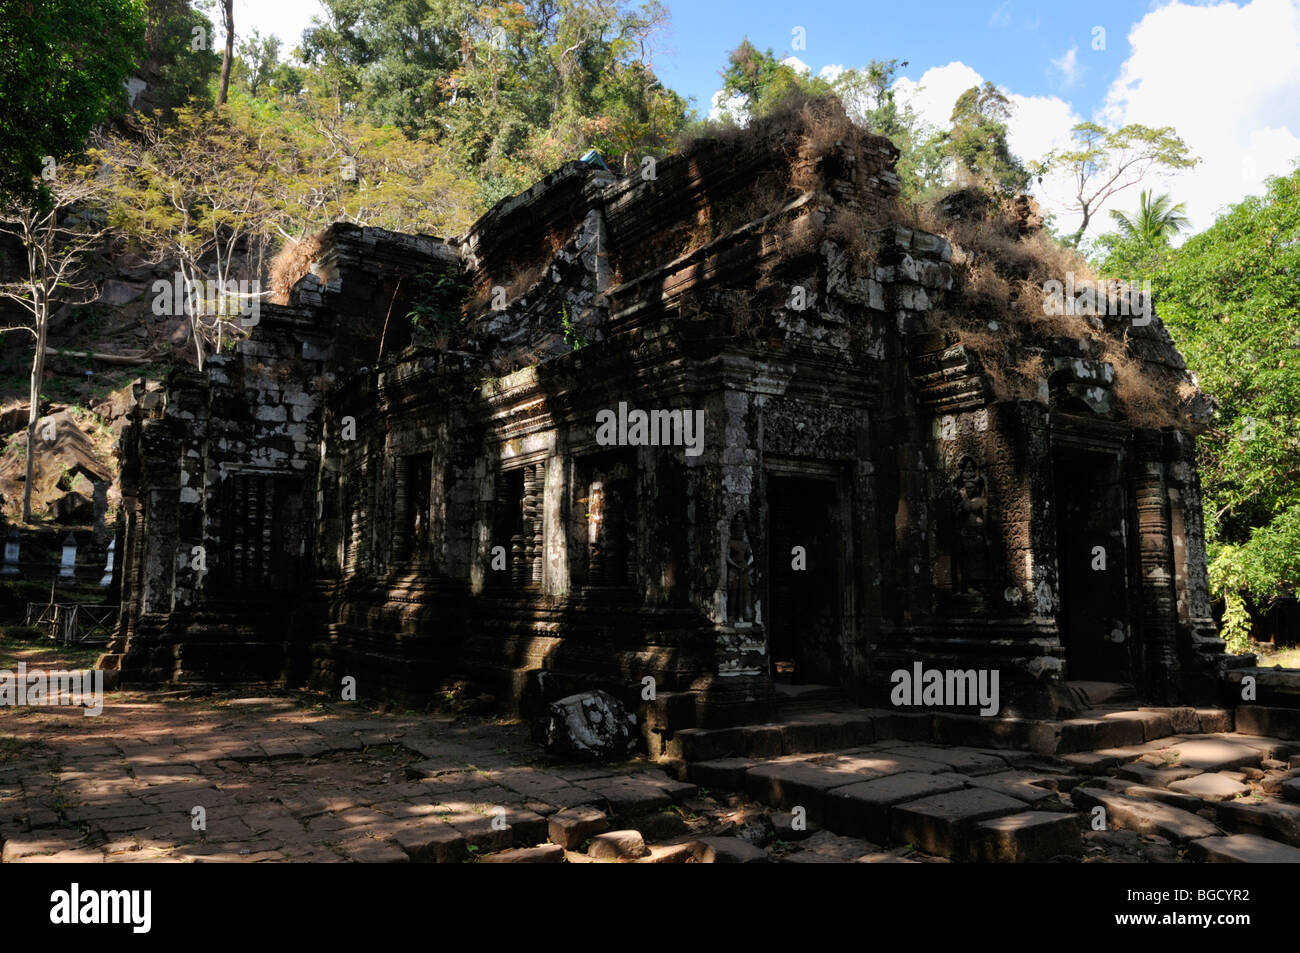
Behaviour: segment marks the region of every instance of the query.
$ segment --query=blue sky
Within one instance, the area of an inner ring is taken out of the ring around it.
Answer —
[[[908,60],[895,92],[932,126],[945,127],[954,101],[963,90],[987,80],[997,85],[1013,103],[1008,143],[1023,159],[1032,160],[1069,143],[1071,126],[1085,118],[1115,127],[1129,122],[1174,127],[1202,163],[1178,176],[1149,178],[1141,183],[1185,202],[1195,231],[1205,228],[1229,205],[1263,189],[1266,176],[1290,173],[1300,158],[1300,0],[1096,0],[1088,4],[1053,0],[952,0],[948,2],[819,0],[730,0],[711,2],[666,1],[672,16],[671,28],[658,38],[654,64],[659,76],[707,115],[729,52],[745,38],[782,56],[791,55],[810,71],[863,66],[873,59]],[[319,6],[317,0],[236,0],[236,31],[274,32],[290,50]],[[1060,175],[1035,185],[1035,195],[1063,229],[1072,230],[1072,182]],[[1131,211],[1138,204],[1137,185],[1117,195],[1108,207]],[[1110,224],[1104,213],[1089,234],[1093,237]]]
[[[1100,101],[1128,53],[1127,30],[1151,8],[1149,3],[1112,0],[1086,4],[1016,0],[978,3],[856,2],[841,0],[795,4],[773,0],[670,3],[673,29],[662,41],[668,52],[655,65],[665,82],[680,93],[696,97],[697,106],[706,111],[729,52],[747,35],[759,48],[771,48],[778,56],[795,55],[816,71],[826,65],[857,66],[874,59],[906,59],[910,65],[904,73],[916,79],[928,68],[960,60],[996,84],[1029,95],[1070,94],[1068,99],[1083,111],[1091,111]],[[1064,58],[1075,47],[1076,76],[1073,86],[1051,60]],[[1093,28],[1105,28],[1106,50],[1092,50]],[[794,50],[795,27],[804,27],[806,50]]]

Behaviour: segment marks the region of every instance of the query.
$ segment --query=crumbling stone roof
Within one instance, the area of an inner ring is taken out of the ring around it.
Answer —
[[[912,357],[960,348],[962,366],[986,379],[984,389],[1004,399],[1044,399],[1044,388],[1084,395],[1092,412],[1131,417],[1143,425],[1197,427],[1206,405],[1158,317],[1130,327],[1101,327],[1099,323],[1042,317],[1043,280],[1073,268],[1091,278],[1086,262],[1046,238],[1039,208],[1027,195],[1005,203],[977,189],[959,189],[922,214],[899,206],[894,144],[855,126],[833,99],[804,102],[736,131],[690,143],[680,152],[623,177],[581,161],[571,161],[519,194],[501,200],[460,237],[444,240],[337,223],[324,234],[312,271],[294,287],[290,308],[336,322],[340,371],[394,359],[411,345],[429,346],[458,366],[477,360],[493,376],[548,361],[609,338],[631,317],[665,312],[686,320],[730,315],[727,331],[758,338],[782,323],[809,323],[787,313],[786,297],[797,282],[833,312],[832,289],[847,304],[881,310],[919,308],[923,326],[899,329],[938,348]],[[456,282],[463,295],[432,331],[412,328],[407,316],[432,281]],[[1096,368],[1075,374],[1077,361],[1098,363]],[[1115,391],[1115,400],[1096,396],[1097,389]]]

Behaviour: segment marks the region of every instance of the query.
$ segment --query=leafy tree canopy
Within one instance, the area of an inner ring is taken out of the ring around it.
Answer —
[[[50,168],[46,156],[58,163],[80,154],[89,131],[126,104],[125,83],[144,45],[145,11],[143,0],[42,0],[36,3],[0,0],[0,204],[30,196],[39,186],[41,172]]]
[[[1188,240],[1156,274],[1155,291],[1158,310],[1204,390],[1219,400],[1216,427],[1199,441],[1213,584],[1220,595],[1266,601],[1279,593],[1294,592],[1300,580],[1300,170],[1269,181],[1265,195],[1249,197],[1219,218],[1212,227]]]

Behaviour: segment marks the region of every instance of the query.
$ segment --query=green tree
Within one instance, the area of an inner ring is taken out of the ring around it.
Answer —
[[[771,48],[760,50],[746,37],[739,46],[729,53],[727,67],[722,73],[724,97],[743,97],[744,103],[741,115],[730,117],[739,120],[764,114],[777,106],[793,93],[799,92],[811,95],[820,95],[832,91],[831,84],[819,77],[812,77],[777,59]]]
[[[275,81],[278,67],[281,41],[273,35],[263,38],[255,28],[239,45],[238,58],[235,69],[237,78],[251,95],[255,96]]]
[[[1198,162],[1172,127],[1151,128],[1140,124],[1131,124],[1112,130],[1092,122],[1081,122],[1072,129],[1076,148],[1053,151],[1034,167],[1039,176],[1059,168],[1069,174],[1074,188],[1072,206],[1081,216],[1080,225],[1069,241],[1078,246],[1092,220],[1108,200],[1118,193],[1139,184],[1147,174],[1158,168],[1177,170],[1193,167]]]
[[[942,154],[957,164],[959,172],[1005,195],[1012,195],[1026,191],[1031,176],[1020,160],[1012,154],[1007,143],[1007,121],[1011,114],[1011,105],[1007,97],[990,82],[986,81],[982,86],[972,87],[961,94],[956,101],[951,116],[951,128],[939,136],[938,145]]]
[[[167,110],[196,99],[202,102],[212,102],[210,88],[220,66],[220,58],[213,49],[214,27],[206,15],[192,7],[187,0],[148,0],[147,23],[145,38],[146,50],[139,74],[150,86],[137,102],[137,108],[144,110],[160,109]]]
[[[26,472],[21,513],[25,522],[32,520],[31,499],[42,388],[44,384],[49,320],[56,301],[86,303],[95,297],[93,287],[82,277],[93,252],[99,251],[105,231],[97,212],[102,193],[99,172],[93,165],[52,166],[40,192],[14,198],[0,211],[0,233],[16,239],[23,251],[23,262],[14,269],[6,263],[2,273],[18,275],[14,280],[0,284],[0,296],[18,304],[26,319],[17,325],[0,327],[0,334],[21,332],[32,335],[33,353],[29,382],[29,409],[26,439]]]
[[[1300,581],[1300,173],[1269,180],[1264,196],[1251,196],[1222,215],[1211,228],[1187,240],[1157,277],[1154,289],[1158,310],[1203,389],[1219,401],[1213,428],[1199,442],[1201,477],[1204,486],[1212,586],[1228,603],[1230,621],[1243,619],[1239,599],[1261,606],[1282,593],[1294,593]]]
[[[446,80],[459,63],[477,19],[473,0],[322,0],[324,17],[315,17],[304,33],[300,50],[307,63],[318,68],[323,92],[343,107],[350,104],[381,124],[394,124],[409,132],[421,131],[434,121],[433,111],[451,92]]]
[[[1136,213],[1131,216],[1117,210],[1111,210],[1110,215],[1116,221],[1119,233],[1123,236],[1151,246],[1168,242],[1173,236],[1190,224],[1185,214],[1185,203],[1174,204],[1171,196],[1164,194],[1153,197],[1149,191],[1143,190],[1140,194],[1139,207]]]
[[[81,154],[87,135],[95,126],[126,106],[125,82],[144,47],[145,11],[143,0],[0,0],[0,206],[10,201],[24,201],[40,190],[42,171]]]
[[[906,60],[873,60],[863,69],[847,69],[832,81],[833,89],[841,98],[850,117],[857,123],[875,133],[889,138],[901,152],[896,168],[904,198],[915,200],[942,182],[944,159],[940,141],[935,130],[923,122],[909,104],[900,104],[894,91],[898,71],[908,65]]]
[[[1096,257],[1101,258],[1097,265],[1103,273],[1111,277],[1130,278],[1137,274],[1149,277],[1172,257],[1170,239],[1188,226],[1184,203],[1174,204],[1168,193],[1153,197],[1146,189],[1140,193],[1139,208],[1131,216],[1112,209],[1110,215],[1117,225],[1117,231],[1100,236],[1096,244]]]
[[[223,294],[212,296],[198,293],[210,278],[224,292],[230,281],[258,279],[249,267],[250,249],[265,248],[271,233],[273,185],[280,172],[277,162],[286,152],[274,127],[260,123],[252,128],[231,108],[218,113],[202,108],[178,108],[167,121],[147,117],[133,133],[109,137],[104,152],[111,170],[109,221],[153,261],[172,265],[184,283],[183,303],[199,370],[203,370],[209,342],[220,346],[240,306]]]
[[[395,125],[412,138],[432,135],[461,158],[463,175],[482,183],[490,196],[499,197],[527,186],[540,175],[594,147],[616,164],[627,166],[639,156],[664,150],[686,120],[686,102],[663,86],[653,72],[654,39],[667,21],[667,10],[655,0],[634,7],[620,0],[532,0],[528,2],[492,3],[475,0],[325,0],[325,12],[304,35],[302,51],[316,71],[310,81],[319,99],[378,125]]]

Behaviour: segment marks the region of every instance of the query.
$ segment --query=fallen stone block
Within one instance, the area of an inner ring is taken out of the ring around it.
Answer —
[[[628,713],[620,701],[609,693],[600,690],[571,695],[550,704],[544,732],[546,751],[577,760],[596,761],[625,758],[634,752],[639,738],[635,715]]]
[[[609,823],[604,811],[590,806],[578,806],[564,809],[548,817],[548,834],[551,842],[567,850],[578,848],[590,838],[608,829]]]
[[[607,779],[599,779],[582,782],[581,786],[592,794],[608,803],[612,812],[618,817],[628,817],[661,809],[673,803],[673,798],[662,786],[631,776]]]
[[[690,842],[670,845],[653,845],[649,847],[647,855],[632,862],[653,864],[670,863],[685,863],[693,858]]]
[[[593,858],[603,860],[632,860],[645,856],[649,853],[641,833],[636,830],[607,831],[593,837],[587,852]]]
[[[565,850],[556,844],[546,844],[532,847],[512,848],[487,854],[478,859],[478,863],[563,863]]]
[[[698,863],[745,863],[766,862],[770,859],[765,851],[739,838],[722,836],[700,838],[691,843],[692,854]]]
[[[411,821],[398,826],[391,834],[392,839],[409,857],[411,861],[427,863],[455,863],[461,861],[466,854],[467,846],[464,835],[451,826],[435,819],[424,821]]]
[[[1261,761],[1266,760],[1286,760],[1292,752],[1300,748],[1300,743],[1275,737],[1244,734],[1235,734],[1229,736],[1233,741],[1243,744],[1255,750],[1259,753]]]
[[[655,787],[670,797],[673,802],[679,804],[698,795],[698,784],[678,780],[665,776],[661,777],[651,773],[640,776],[639,780]]]
[[[1110,769],[1117,767],[1122,763],[1118,756],[1102,754],[1098,752],[1079,752],[1062,755],[1060,760],[1069,766],[1086,774],[1103,775]]]

